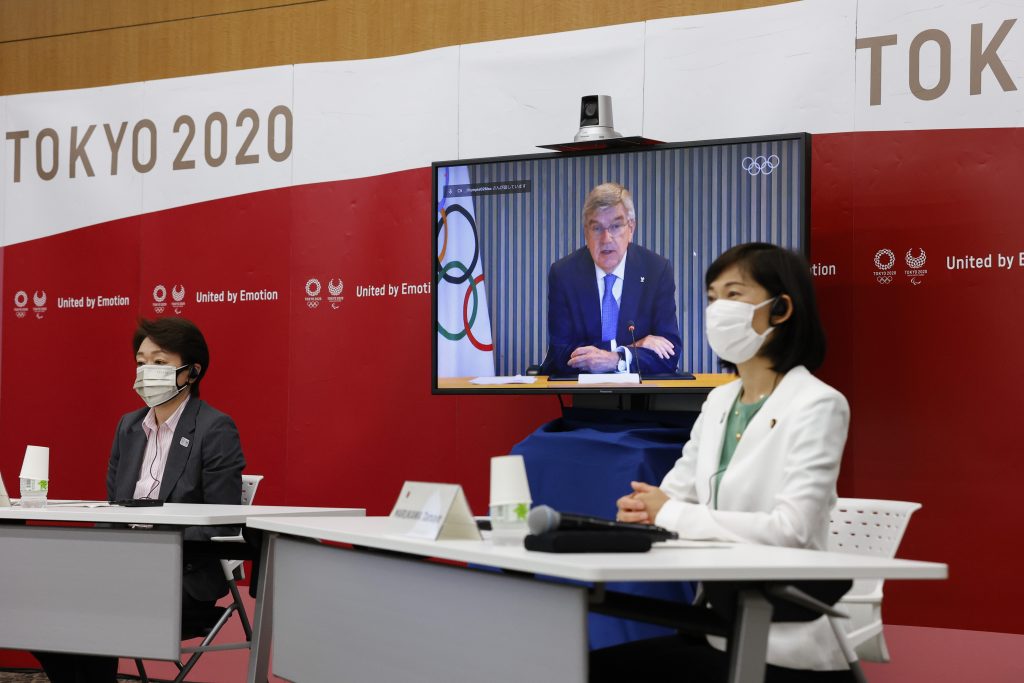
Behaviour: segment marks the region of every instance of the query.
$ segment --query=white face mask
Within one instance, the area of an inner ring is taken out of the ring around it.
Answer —
[[[756,310],[775,301],[775,297],[756,305],[738,301],[719,299],[707,306],[705,320],[708,342],[714,352],[722,359],[733,364],[743,363],[754,357],[774,328],[770,327],[761,334],[756,333],[752,326],[753,318]]]
[[[147,405],[152,408],[170,401],[189,386],[188,382],[183,386],[178,387],[176,379],[178,372],[190,366],[186,364],[176,368],[168,365],[143,365],[137,367],[137,377],[133,387]]]

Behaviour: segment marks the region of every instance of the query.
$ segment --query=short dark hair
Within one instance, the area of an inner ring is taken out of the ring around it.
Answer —
[[[180,355],[184,364],[199,364],[201,368],[199,375],[192,384],[190,391],[193,396],[200,397],[200,382],[207,372],[209,365],[209,350],[203,334],[195,324],[186,319],[178,317],[168,317],[149,320],[140,318],[133,337],[133,351],[137,354],[142,342],[149,337],[155,344],[165,351]]]
[[[784,373],[801,364],[813,371],[820,367],[825,357],[826,341],[817,308],[809,264],[802,255],[775,245],[764,243],[747,243],[732,247],[716,259],[708,269],[705,276],[705,286],[709,287],[726,269],[735,266],[775,297],[785,293],[792,301],[793,311],[789,319],[775,327],[759,353],[771,360],[775,371]],[[732,364],[722,363],[730,369],[735,369]]]

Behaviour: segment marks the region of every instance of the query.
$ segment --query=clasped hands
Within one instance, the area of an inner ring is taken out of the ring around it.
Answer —
[[[634,523],[653,524],[664,503],[668,500],[668,496],[659,488],[643,482],[631,481],[633,492],[618,499],[616,503],[617,507],[617,521]]]
[[[576,349],[572,352],[567,364],[577,370],[591,373],[612,372],[616,370],[619,359],[618,352],[603,350],[593,346],[584,346]],[[674,355],[675,351],[672,343],[665,338],[657,335],[647,335],[636,342],[635,347],[649,349],[661,358],[666,359]]]

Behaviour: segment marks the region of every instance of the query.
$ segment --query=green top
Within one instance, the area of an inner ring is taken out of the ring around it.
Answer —
[[[762,397],[754,403],[747,404],[740,402],[740,395],[738,395],[729,413],[726,424],[722,450],[718,469],[713,477],[714,508],[717,509],[718,492],[721,480],[748,425],[767,399],[768,395]]]

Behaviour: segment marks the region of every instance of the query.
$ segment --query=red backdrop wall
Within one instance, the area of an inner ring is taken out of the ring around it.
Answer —
[[[362,506],[371,514],[386,514],[404,479],[460,482],[476,512],[486,509],[488,457],[508,450],[535,427],[559,413],[555,397],[435,397],[430,395],[430,296],[357,297],[356,284],[428,281],[430,171],[421,169],[382,176],[255,193],[99,225],[5,248],[0,449],[0,467],[10,484],[28,442],[51,446],[52,496],[100,498],[109,445],[118,415],[137,407],[130,339],[136,317],[154,315],[154,287],[186,287],[182,313],[204,328],[213,354],[202,397],[236,418],[250,470],[267,476],[259,502]],[[840,495],[918,500],[925,505],[911,525],[900,555],[950,562],[950,580],[938,589],[928,582],[887,584],[886,618],[888,622],[1021,632],[1013,611],[973,607],[1024,600],[1024,589],[1015,580],[1012,541],[1022,530],[1014,502],[1022,465],[1011,414],[1022,371],[1014,356],[1024,326],[1015,301],[1024,266],[960,269],[946,257],[1018,255],[1024,248],[1015,224],[1023,135],[1015,129],[815,135],[813,142],[812,261],[822,267],[816,281],[831,348],[822,376],[847,394],[852,406],[852,428],[840,483]],[[276,301],[199,303],[195,293],[239,290],[277,292]],[[90,309],[58,308],[58,297],[128,295],[131,306]],[[47,292],[46,311],[17,317],[11,297],[16,291]],[[875,256],[886,248],[894,253],[893,275],[880,275]],[[310,308],[305,287],[312,277],[323,283],[322,301]],[[327,302],[326,284],[344,282],[341,301]],[[927,262],[908,275],[906,252]]]

